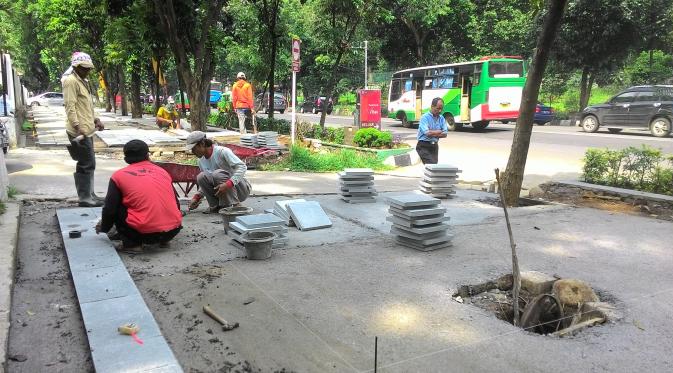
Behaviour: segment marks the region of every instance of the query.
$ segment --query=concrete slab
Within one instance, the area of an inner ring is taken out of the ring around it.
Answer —
[[[166,371],[183,372],[179,365],[147,306],[110,242],[105,235],[98,235],[90,228],[98,219],[100,208],[57,209],[57,214],[72,276],[88,338],[93,361],[97,372],[145,372],[149,370],[166,369]],[[132,322],[141,327],[138,337],[147,341],[140,346],[129,337],[118,333],[117,327]],[[68,232],[74,229],[81,231],[81,238],[70,238]]]
[[[385,197],[388,203],[400,206],[404,209],[421,206],[432,206],[440,204],[442,202],[439,200],[434,198],[419,194],[414,194],[410,193],[408,194],[404,194],[389,196]]]
[[[327,228],[332,226],[332,222],[322,208],[319,202],[315,201],[307,201],[303,202],[297,202],[288,204],[287,207],[291,215],[293,220],[299,229],[303,231]]]
[[[399,209],[392,206],[389,208],[389,212],[398,216],[399,216],[411,219],[418,217],[426,217],[430,216],[434,217],[435,215],[444,214],[446,211],[446,209],[442,207],[432,208],[411,209],[405,210]]]
[[[279,226],[284,224],[284,220],[277,216],[273,214],[256,214],[252,215],[248,215],[240,216],[236,218],[236,222],[240,224],[246,228],[262,228],[266,227]]]
[[[413,227],[422,227],[427,225],[439,223],[449,221],[450,217],[444,215],[440,215],[436,217],[432,218],[422,219],[414,219],[413,221],[405,218],[401,218],[392,214],[391,216],[386,217],[386,220],[398,226]]]

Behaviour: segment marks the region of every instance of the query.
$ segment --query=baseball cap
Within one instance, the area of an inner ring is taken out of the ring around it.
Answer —
[[[92,60],[89,54],[82,52],[74,52],[71,58],[71,65],[72,67],[81,66],[85,68],[93,69],[94,67]]]
[[[135,139],[130,141],[125,144],[123,149],[124,155],[124,160],[129,164],[140,162],[146,160],[149,152],[149,148],[147,144],[141,140]]]
[[[174,97],[168,97],[167,102],[169,104],[174,104],[175,102],[176,101],[172,98]]]
[[[197,144],[202,140],[206,138],[206,134],[204,132],[200,131],[194,131],[188,135],[186,142],[186,149],[187,151],[191,151],[193,147]]]
[[[237,79],[246,79],[246,76],[244,72],[239,72],[237,75]]]

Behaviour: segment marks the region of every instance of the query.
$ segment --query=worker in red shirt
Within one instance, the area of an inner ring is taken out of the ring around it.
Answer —
[[[158,244],[162,247],[167,247],[169,241],[177,235],[182,227],[182,215],[177,195],[172,186],[172,178],[166,171],[149,160],[149,149],[147,144],[140,140],[130,140],[124,147],[124,159],[130,165],[117,171],[111,176],[108,187],[108,191],[102,211],[102,218],[96,226],[96,233],[104,232],[108,233],[114,225],[123,244],[115,246],[116,250],[132,253],[143,253],[143,244]]]
[[[245,134],[246,132],[245,122],[246,118],[254,114],[254,104],[251,84],[246,79],[246,75],[242,72],[237,73],[237,81],[233,85],[231,94],[233,107],[237,114],[239,123],[239,129],[241,134]]]

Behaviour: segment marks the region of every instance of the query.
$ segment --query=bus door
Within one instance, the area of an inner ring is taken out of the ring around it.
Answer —
[[[420,121],[422,113],[422,94],[424,85],[424,81],[422,77],[420,78],[414,78],[415,98],[415,121]]]
[[[471,91],[472,87],[471,74],[461,74],[461,88],[460,111],[460,115],[461,123],[470,123],[470,101]]]

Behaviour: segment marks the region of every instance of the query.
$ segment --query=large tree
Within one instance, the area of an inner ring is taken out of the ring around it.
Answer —
[[[521,189],[533,125],[534,114],[542,79],[552,46],[562,20],[563,15],[567,0],[550,0],[548,8],[540,31],[522,95],[522,99],[508,162],[501,186],[504,190],[505,199],[503,203],[509,206],[518,206],[519,196]]]
[[[222,41],[222,32],[229,23],[228,18],[223,17],[223,10],[226,0],[199,1],[177,0],[153,0],[155,5],[155,11],[159,19],[159,24],[171,48],[176,65],[176,69],[187,92],[190,102],[192,130],[205,130],[209,113],[209,88],[215,65],[213,58],[215,49]]]
[[[611,71],[624,60],[638,39],[638,33],[630,13],[622,0],[574,0],[569,3],[554,51],[557,61],[566,67],[575,68],[581,71],[579,110],[587,106],[595,76],[604,71]]]

